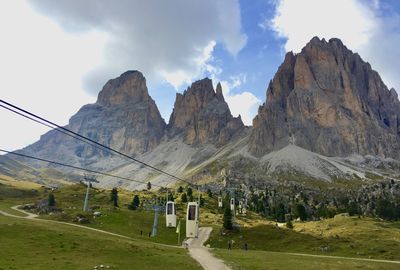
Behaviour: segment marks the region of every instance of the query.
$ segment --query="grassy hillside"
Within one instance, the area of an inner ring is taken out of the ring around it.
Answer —
[[[242,227],[239,231],[221,233],[222,217],[221,211],[216,208],[216,199],[203,194],[206,203],[201,210],[201,225],[215,227],[208,244],[215,249],[215,253],[238,269],[287,269],[291,267],[298,269],[394,269],[392,264],[363,262],[342,259],[303,257],[286,254],[278,254],[272,252],[288,252],[335,256],[396,260],[400,260],[400,222],[385,222],[368,218],[350,217],[338,214],[335,218],[312,222],[295,222],[293,229],[278,227],[273,223],[249,211],[245,217],[237,215],[236,220]],[[92,259],[85,262],[84,266],[119,262],[118,269],[125,269],[131,263],[138,261],[139,265],[147,263],[144,259],[137,258],[121,259],[129,254],[131,242],[89,232],[78,231],[63,225],[53,227],[54,232],[49,231],[50,224],[1,217],[0,243],[14,248],[9,251],[0,251],[5,265],[14,265],[11,259],[20,254],[30,254],[35,250],[39,257],[48,262],[56,258],[58,269],[76,269],[75,260],[71,261],[69,256],[82,260],[85,255],[80,255],[93,247],[93,254],[98,254],[102,262]],[[129,211],[127,206],[132,200],[134,194],[138,194],[142,201],[149,200],[153,195],[161,196],[166,194],[143,191],[137,193],[119,190],[119,207],[115,209],[110,201],[110,190],[92,189],[89,204],[96,207],[96,211],[102,212],[102,216],[95,218],[90,214],[85,214],[91,222],[83,225],[129,236],[135,239],[134,246],[140,256],[158,256],[158,251],[168,254],[170,249],[161,251],[158,246],[153,250],[154,242],[178,245],[176,230],[165,228],[165,216],[160,213],[157,238],[147,237],[153,225],[154,212],[142,210]],[[53,192],[57,207],[63,209],[61,213],[42,215],[41,218],[71,222],[78,214],[83,214],[82,207],[86,189],[82,184],[66,186]],[[19,182],[13,186],[0,184],[0,210],[13,211],[8,208],[13,205],[36,202],[47,198],[50,191],[44,187],[36,186],[23,189],[23,184]],[[185,205],[180,202],[180,195],[177,200],[179,217],[182,221],[181,231],[183,240],[185,233],[184,213]],[[183,258],[190,258],[181,250],[174,259],[183,264]],[[67,235],[64,245],[60,241],[52,242],[58,234]],[[234,240],[233,251],[226,251],[229,240]],[[20,268],[29,267],[29,259],[21,261]],[[250,252],[242,251],[245,243],[249,244]],[[87,245],[75,239],[87,239]],[[0,258],[0,269],[5,269]],[[119,256],[117,249],[124,249]],[[35,232],[29,236],[28,230]],[[26,235],[32,238],[26,241]],[[29,243],[26,249],[22,245]],[[79,252],[75,252],[77,247]]]
[[[329,270],[354,270],[358,269],[373,270],[394,270],[399,269],[399,264],[383,262],[376,262],[355,260],[339,258],[331,258],[300,256],[263,251],[223,250],[214,250],[217,257],[221,258],[236,270],[237,269],[257,270],[266,269],[274,270],[283,269],[297,269],[318,270],[322,269]]]
[[[30,203],[45,200],[50,192],[54,194],[56,202],[56,207],[62,209],[62,212],[43,215],[39,218],[56,220],[61,221],[72,222],[77,214],[85,215],[90,221],[88,224],[81,224],[83,225],[105,230],[144,240],[174,245],[178,244],[177,234],[175,228],[166,228],[165,223],[165,215],[160,213],[158,220],[158,225],[157,236],[149,238],[148,235],[152,228],[154,220],[154,211],[137,210],[133,211],[128,209],[127,205],[132,201],[133,192],[119,191],[119,207],[113,207],[110,201],[110,191],[98,189],[91,189],[90,194],[89,206],[94,207],[103,214],[99,217],[95,218],[89,213],[82,212],[84,198],[86,191],[86,187],[77,183],[76,185],[63,186],[63,188],[53,191],[40,187],[34,191],[30,189],[29,190],[11,187],[6,185],[0,185],[0,194],[4,194],[0,200],[0,210],[5,210],[14,214],[19,213],[8,208],[13,205]],[[185,234],[185,224],[183,220],[182,206],[179,210],[182,222],[181,229],[182,241]],[[152,193],[142,192],[138,195],[140,195],[141,200],[150,199]]]
[[[0,269],[27,269],[34,270],[49,269],[51,264],[51,269],[69,270],[82,269],[92,269],[96,266],[110,266],[110,269],[164,269],[167,265],[173,269],[202,269],[187,254],[186,250],[178,248],[172,248],[160,246],[144,241],[131,241],[78,228],[74,228],[66,225],[20,219],[0,216]]]
[[[295,223],[293,230],[282,227],[277,227],[271,222],[260,222],[249,225],[248,223],[237,232],[228,232],[223,235],[220,234],[220,228],[215,228],[208,243],[213,247],[226,249],[230,240],[234,241],[233,249],[243,249],[246,242],[252,250],[259,250],[285,252],[294,252],[325,255],[330,255],[354,257],[379,259],[400,260],[400,222],[393,223],[380,221],[367,218],[350,217],[339,215],[332,219],[328,219],[323,221]]]

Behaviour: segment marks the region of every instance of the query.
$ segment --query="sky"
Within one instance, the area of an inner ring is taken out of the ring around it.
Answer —
[[[259,107],[265,100],[267,86],[288,51],[298,52],[314,36],[327,39],[340,38],[348,48],[358,53],[378,71],[389,88],[400,90],[400,81],[398,77],[400,48],[400,1],[394,0],[171,0],[112,0],[14,0],[0,2],[0,83],[0,98],[22,107],[62,125],[67,124],[69,119],[83,105],[95,102],[98,93],[108,80],[117,77],[127,70],[140,70],[146,78],[150,94],[156,102],[162,116],[168,122],[177,92],[183,92],[194,81],[209,76],[215,85],[221,81],[225,98],[234,116],[240,115],[246,125],[251,125]],[[10,113],[0,108],[0,148],[14,151],[38,140],[48,129]]]

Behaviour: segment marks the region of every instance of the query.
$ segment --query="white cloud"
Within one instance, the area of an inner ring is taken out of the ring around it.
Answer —
[[[315,36],[327,39],[335,37],[341,39],[347,47],[354,51],[358,52],[366,61],[370,62],[373,68],[379,72],[389,87],[394,85],[399,91],[400,87],[400,82],[394,72],[398,72],[398,64],[396,59],[399,59],[400,49],[398,45],[400,40],[400,34],[399,29],[400,22],[398,14],[383,14],[387,17],[380,17],[382,5],[379,0],[362,1],[356,0],[309,0],[305,1],[291,0],[279,0],[275,2],[276,8],[275,16],[270,20],[265,20],[258,25],[265,30],[268,27],[275,31],[280,38],[286,39],[284,47],[286,51],[290,51],[299,52],[310,39]]]
[[[215,40],[211,40],[208,45],[201,49],[197,49],[198,52],[192,60],[191,60],[196,68],[194,72],[195,75],[189,73],[182,69],[175,70],[173,71],[161,70],[160,73],[168,83],[169,83],[177,89],[184,84],[190,84],[193,80],[194,77],[197,77],[207,71],[212,74],[216,74],[216,73],[220,72],[219,68],[209,63],[213,58],[212,53],[216,44]]]
[[[167,81],[176,87],[184,83],[190,83],[196,77],[202,76],[204,72],[220,73],[219,68],[211,64],[213,50],[217,43],[223,46],[233,55],[246,45],[247,36],[241,32],[241,20],[238,0],[225,0],[219,1],[207,0],[199,1],[193,0],[147,1],[123,0],[116,1],[100,0],[15,0],[11,1],[0,1],[0,25],[1,41],[0,50],[1,98],[9,101],[63,125],[67,123],[69,118],[83,105],[95,101],[95,96],[107,80],[117,76],[129,69],[137,69],[142,71],[150,83],[157,84]],[[0,109],[0,120],[5,128],[0,133],[0,146],[9,149],[18,149],[37,140],[48,129]]]
[[[236,117],[240,115],[245,125],[252,125],[252,121],[254,117],[257,113],[258,108],[261,103],[260,99],[250,92],[246,91],[239,93],[233,93],[232,90],[239,87],[246,82],[247,74],[240,74],[236,76],[231,76],[229,80],[224,80],[220,81],[223,92],[225,99],[228,104],[231,111],[232,115]],[[217,82],[218,80],[217,78],[213,78],[213,81]]]
[[[47,18],[34,13],[28,4],[22,1],[0,2],[0,23],[1,43],[0,48],[1,99],[5,100],[25,108],[58,123],[66,124],[70,116],[76,112],[83,104],[93,102],[94,98],[82,90],[81,79],[81,74],[88,72],[94,65],[102,63],[102,51],[107,37],[102,33],[95,31],[90,31],[78,36],[65,33],[58,25]],[[0,108],[0,120],[2,127],[0,134],[0,147],[8,149],[18,149],[37,140],[48,129],[30,121],[22,118]]]
[[[102,65],[96,67],[87,77],[85,86],[94,92],[98,91],[106,79],[116,76],[128,69],[138,69],[143,72],[150,83],[165,80],[170,83],[176,88],[201,76],[207,68],[207,63],[216,43],[222,44],[233,56],[246,45],[247,36],[241,32],[240,6],[237,0],[222,0],[218,1],[210,0],[171,0],[167,1],[145,0],[121,0],[117,1],[99,0],[61,0],[57,1],[49,0],[32,0],[30,1],[37,10],[59,22],[63,28],[74,33],[79,32],[85,32],[95,29],[108,34],[109,39],[106,45],[105,59]]]
[[[275,17],[270,21],[270,25],[274,31],[276,31],[279,37],[287,38],[285,46],[286,51],[290,51],[299,52],[312,37],[316,36],[328,38],[335,37],[341,38],[345,44],[352,48],[357,48],[368,41],[375,26],[374,20],[370,10],[355,0],[309,0],[305,1],[287,0],[282,0],[277,2]]]

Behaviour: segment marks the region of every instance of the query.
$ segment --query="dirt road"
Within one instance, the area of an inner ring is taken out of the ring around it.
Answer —
[[[205,241],[209,238],[212,228],[210,227],[203,227],[199,229],[199,238],[191,238],[186,241],[189,246],[189,252],[192,258],[199,262],[205,270],[232,270],[224,264],[222,260],[216,258],[210,253],[208,248],[203,245]]]

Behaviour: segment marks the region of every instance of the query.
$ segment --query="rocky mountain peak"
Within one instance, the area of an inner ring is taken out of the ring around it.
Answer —
[[[390,95],[393,102],[397,102],[395,101],[398,100],[398,96],[397,91],[393,88],[391,88],[390,91]]]
[[[217,85],[216,90],[216,98],[221,101],[225,101],[224,98],[222,90],[222,87],[220,81]]]
[[[253,121],[253,127],[249,148],[253,154],[262,155],[270,151],[280,149],[292,142],[303,148],[329,156],[344,156],[355,153],[363,155],[368,154],[393,157],[399,157],[400,143],[400,104],[395,91],[389,91],[377,72],[357,54],[348,49],[339,39],[332,39],[328,41],[315,37],[301,50],[300,54],[287,53],[283,62],[267,89],[267,99],[265,104],[259,108],[259,112]]]
[[[141,72],[135,70],[133,71],[128,71],[122,74],[118,77],[110,80],[104,85],[103,89],[99,92],[97,103],[104,106],[113,106],[130,105],[149,100],[149,96],[146,84],[146,80]]]
[[[168,127],[170,135],[183,134],[185,142],[189,144],[202,143],[208,142],[218,144],[224,144],[233,136],[244,128],[242,121],[238,118],[234,118],[231,114],[228,105],[225,101],[223,96],[221,84],[218,84],[215,92],[211,79],[206,78],[195,82],[182,94],[177,94],[174,108],[169,121]]]
[[[83,106],[76,114],[72,116],[67,127],[72,130],[110,147],[133,156],[147,152],[155,148],[160,142],[164,134],[166,125],[153,99],[149,96],[144,76],[138,71],[127,71],[120,76],[107,82],[99,94],[96,103]],[[108,152],[102,151],[52,130],[42,136],[39,141],[24,149],[25,153],[35,153],[53,160],[69,160],[71,164],[82,165],[91,165],[95,169],[98,163],[101,169],[112,168],[112,163],[103,163],[103,156],[109,156]]]

